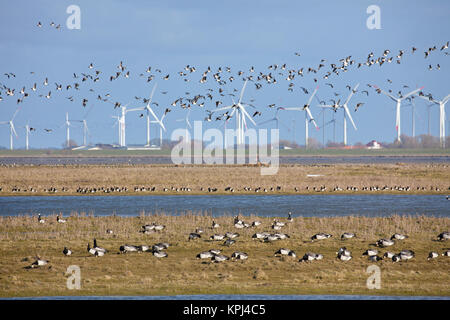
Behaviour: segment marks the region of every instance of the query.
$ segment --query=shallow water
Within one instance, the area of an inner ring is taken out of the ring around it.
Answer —
[[[177,296],[72,296],[42,297],[6,298],[9,300],[450,300],[450,296],[386,296],[352,295],[179,295]]]
[[[0,165],[10,165],[14,164],[21,165],[25,164],[40,165],[89,164],[172,164],[171,156],[131,156],[89,157],[60,157],[56,156],[38,157],[0,157]],[[405,163],[450,163],[450,156],[281,156],[279,160],[281,164],[303,164],[307,165],[312,164],[379,164],[396,163],[400,162]]]
[[[172,215],[178,215],[188,213],[206,213],[213,216],[232,215],[239,215],[278,216],[285,217],[289,211],[295,216],[317,217],[340,216],[368,216],[368,217],[397,215],[421,215],[441,217],[450,217],[450,202],[442,195],[231,195],[201,195],[125,196],[26,196],[0,197],[0,216],[8,216],[27,215],[40,213],[45,215],[62,213],[66,216],[74,212],[90,214],[101,216],[115,214],[121,216],[136,216],[142,213],[162,213]]]

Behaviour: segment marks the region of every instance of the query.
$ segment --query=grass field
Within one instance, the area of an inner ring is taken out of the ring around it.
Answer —
[[[133,217],[93,217],[73,214],[64,225],[56,223],[56,216],[45,216],[46,224],[39,224],[36,217],[0,217],[0,297],[79,295],[168,295],[191,294],[320,294],[403,295],[450,295],[450,257],[441,256],[431,261],[427,261],[428,253],[433,250],[440,253],[449,248],[450,243],[435,241],[437,234],[450,229],[450,218],[414,217],[395,216],[384,218],[350,217],[322,218],[297,218],[280,231],[290,235],[289,239],[266,243],[250,238],[256,232],[271,231],[270,226],[273,218],[245,217],[246,222],[261,220],[262,226],[237,230],[233,225],[233,217],[220,217],[215,220],[222,226],[214,231],[209,228],[213,218],[200,214],[191,214],[182,216],[152,215]],[[381,255],[388,250],[397,253],[404,248],[415,251],[415,257],[409,261],[394,263],[390,260],[371,262],[361,254],[380,238],[389,237],[396,231],[410,236],[387,249],[379,249]],[[162,241],[172,244],[166,251],[169,257],[158,259],[148,252],[140,253],[117,254],[122,244],[151,245]],[[248,253],[248,260],[217,263],[196,259],[197,253],[213,248],[220,249],[229,257],[234,250]],[[69,290],[66,286],[68,275],[66,271],[70,265],[78,265],[81,271],[81,290]],[[381,289],[368,289],[366,283],[368,276],[367,267],[376,263],[381,268]],[[237,242],[231,247],[222,246],[223,241],[215,242],[207,240],[213,233],[223,233],[227,231],[239,232]],[[95,257],[86,252],[87,243],[92,241],[95,236],[99,245],[110,251],[104,257]],[[146,235],[138,232],[143,224],[156,222],[167,226],[162,232]],[[307,251],[324,254],[324,260],[309,262],[297,262]],[[336,259],[336,252],[342,245],[351,251],[353,259],[347,262]],[[281,246],[295,251],[298,257],[275,258],[274,254]],[[26,269],[34,260],[35,255],[50,261],[49,265],[33,269]],[[198,227],[204,228],[205,232],[202,238],[194,241],[188,241],[188,234]],[[310,237],[317,232],[327,232],[333,234],[332,238],[311,243]],[[356,233],[357,237],[349,240],[340,240],[340,234],[351,231]],[[65,245],[75,253],[68,258],[61,253]],[[274,216],[281,216],[280,220],[285,221],[286,213],[278,214],[274,211]],[[106,228],[112,229],[114,234],[106,234]]]
[[[217,188],[216,194],[232,194],[224,188],[233,187],[234,193],[255,194],[255,189],[259,187],[262,195],[265,188],[268,193],[287,194],[343,193],[442,194],[448,194],[450,185],[450,170],[448,164],[409,164],[399,163],[390,164],[281,165],[276,175],[262,176],[259,167],[248,165],[225,165],[219,166],[197,165],[57,165],[22,165],[0,166],[0,195],[80,195],[75,191],[79,188],[127,187],[128,191],[120,194],[135,194],[134,187],[155,187],[155,192],[145,191],[138,194],[206,194],[208,187]],[[372,191],[363,189],[376,186],[388,188],[382,191]],[[390,189],[399,186],[404,188],[410,186],[409,190]],[[57,192],[44,192],[52,187],[57,188]],[[94,194],[119,194],[99,191]],[[191,191],[179,191],[183,188],[190,188]],[[338,185],[342,190],[332,191]],[[251,187],[252,191],[244,190],[244,187]],[[347,190],[348,185],[357,189]],[[13,188],[21,191],[12,192]],[[275,190],[278,185],[281,190]],[[319,191],[324,186],[325,190]]]

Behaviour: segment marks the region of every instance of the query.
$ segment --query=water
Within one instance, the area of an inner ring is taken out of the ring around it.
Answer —
[[[319,300],[450,300],[450,296],[385,296],[363,295],[179,295],[175,296],[55,296],[7,298],[9,300],[238,300]]]
[[[116,156],[104,157],[100,156],[94,157],[82,156],[84,157],[72,156],[63,157],[57,156],[47,156],[45,157],[38,156],[34,157],[0,157],[0,165],[10,165],[14,164],[21,165],[49,165],[90,164],[94,165],[99,164],[105,165],[112,164],[172,164],[171,156]],[[439,164],[446,163],[450,163],[450,156],[280,156],[280,164],[303,164],[307,165],[316,164],[379,164],[396,163],[400,162],[405,163],[434,163]]]
[[[143,211],[147,214],[160,212],[172,215],[177,215],[191,212],[196,213],[207,213],[213,216],[232,215],[240,214],[245,216],[251,214],[274,217],[278,216],[285,217],[289,211],[295,216],[317,217],[346,216],[350,215],[374,217],[389,216],[394,214],[405,215],[423,215],[441,217],[450,217],[450,202],[442,195],[199,195],[125,196],[26,196],[0,197],[0,216],[8,216],[25,215],[41,213],[43,215],[62,213],[66,216],[74,212],[92,214],[99,216],[115,214],[121,216],[137,216]]]

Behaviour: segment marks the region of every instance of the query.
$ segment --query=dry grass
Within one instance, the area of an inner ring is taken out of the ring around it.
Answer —
[[[383,218],[353,217],[318,218],[297,218],[281,231],[289,234],[291,238],[273,243],[264,243],[250,239],[253,232],[269,230],[272,218],[244,217],[245,221],[261,220],[263,224],[257,228],[235,230],[231,217],[219,217],[215,219],[221,226],[218,232],[208,229],[212,221],[212,217],[201,214],[190,214],[176,217],[162,214],[131,217],[96,217],[73,214],[66,224],[56,224],[56,216],[47,216],[45,225],[37,223],[36,217],[0,217],[0,296],[107,295],[164,295],[187,294],[369,294],[392,295],[450,295],[450,258],[442,256],[432,261],[427,261],[426,257],[431,250],[440,252],[449,247],[449,243],[435,241],[436,235],[450,228],[450,218],[416,217],[395,216]],[[394,245],[389,251],[398,252],[404,248],[416,251],[416,257],[408,262],[393,263],[389,261],[382,261],[377,263],[381,269],[381,290],[369,290],[366,286],[367,277],[366,268],[373,263],[360,255],[381,237],[389,237],[395,232],[406,233],[409,238]],[[169,242],[172,246],[167,249],[169,258],[158,259],[149,253],[134,253],[118,255],[119,246],[125,244],[153,244],[162,241]],[[219,247],[226,256],[237,250],[247,252],[250,258],[246,261],[228,261],[216,264],[203,262],[194,258],[198,252]],[[318,252],[324,254],[324,260],[311,263],[301,263],[296,259],[274,257],[273,253],[281,247],[291,248],[300,256],[307,252]],[[66,285],[68,265],[77,265],[81,267],[82,290],[67,290]],[[229,248],[222,246],[222,242],[213,242],[206,240],[213,233],[224,233],[236,230],[240,235],[235,245]],[[86,246],[95,236],[99,244],[111,251],[103,257],[94,258],[86,250]],[[147,235],[137,232],[142,225],[153,221],[166,225],[164,232]],[[24,269],[33,261],[35,254],[49,260],[51,268]],[[337,261],[335,253],[340,246],[346,246],[353,254],[353,259],[348,262]],[[205,228],[205,234],[202,239],[189,242],[186,237],[197,227]],[[309,238],[318,231],[333,233],[333,238],[312,243]],[[347,231],[355,232],[358,238],[345,241],[340,241],[340,234]],[[61,251],[65,245],[75,252],[71,257],[64,256]],[[115,231],[113,235],[105,234],[107,227]]]
[[[98,188],[116,186],[129,188],[129,194],[136,194],[133,189],[137,186],[156,187],[156,191],[151,194],[170,194],[174,191],[163,192],[163,188],[191,188],[190,194],[205,194],[199,188],[217,187],[219,193],[228,193],[223,190],[229,186],[234,188],[236,193],[249,193],[243,190],[244,186],[251,187],[254,191],[255,187],[267,188],[270,193],[315,193],[312,187],[326,186],[329,193],[336,185],[345,190],[337,193],[354,192],[356,191],[346,191],[347,186],[354,186],[358,188],[358,193],[371,192],[362,190],[363,187],[377,186],[381,187],[410,186],[410,193],[433,194],[445,194],[449,192],[450,171],[448,164],[399,164],[351,165],[347,164],[325,165],[282,165],[276,175],[270,176],[261,176],[260,168],[252,166],[209,166],[205,165],[193,166],[159,165],[81,165],[45,166],[0,166],[0,185],[3,189],[0,195],[29,194],[48,194],[43,191],[52,187],[58,188],[58,194],[75,194],[78,187],[85,188],[93,187]],[[405,193],[405,191],[387,190],[376,193]],[[15,187],[22,189],[18,194],[10,191]],[[281,186],[281,191],[270,191],[271,187],[275,188]],[[308,177],[307,174],[322,175],[317,177]],[[424,187],[424,190],[417,191],[417,187]],[[29,192],[32,187],[38,192]],[[63,187],[67,189],[66,193],[61,191]]]

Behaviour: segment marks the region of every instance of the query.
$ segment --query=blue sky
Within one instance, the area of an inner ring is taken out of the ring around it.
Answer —
[[[264,85],[259,91],[249,83],[243,100],[255,99],[253,103],[263,115],[255,120],[261,122],[273,117],[275,110],[266,107],[274,102],[277,106],[302,106],[308,99],[300,87],[312,90],[319,84],[318,97],[323,100],[335,99],[334,92],[341,94],[338,98],[345,99],[348,93],[345,86],[360,83],[360,89],[350,102],[351,112],[359,130],[348,127],[349,144],[373,140],[392,142],[396,136],[394,102],[385,96],[377,94],[365,85],[372,82],[385,90],[408,92],[403,85],[411,87],[425,86],[424,92],[440,99],[450,93],[450,57],[439,50],[450,38],[449,1],[256,1],[239,1],[3,1],[0,12],[0,83],[17,90],[12,98],[1,89],[0,122],[9,120],[19,105],[20,109],[14,121],[18,136],[14,141],[15,147],[20,148],[25,146],[24,126],[27,122],[38,130],[29,138],[32,148],[60,147],[65,140],[64,115],[68,111],[71,119],[87,119],[91,143],[118,143],[117,131],[112,116],[118,113],[111,104],[96,100],[97,95],[111,94],[111,100],[138,106],[144,105],[133,97],[148,97],[155,81],[159,84],[154,99],[159,104],[154,110],[160,116],[167,106],[173,110],[167,115],[165,139],[174,129],[184,126],[175,119],[183,118],[186,111],[169,105],[187,92],[205,95],[208,87],[215,90],[213,103],[206,102],[204,107],[193,106],[190,121],[205,119],[207,110],[215,109],[214,101],[218,99],[226,105],[232,102],[229,96],[220,97],[217,92],[219,86],[211,76],[219,68],[229,66],[236,80],[222,87],[228,92],[242,87],[242,82],[236,74],[240,69],[248,76],[250,67],[254,66],[256,72],[269,73],[268,65],[287,63],[287,69],[304,69],[305,77],[295,76],[293,93],[287,90],[290,82],[272,70],[278,81],[277,85]],[[380,57],[385,49],[391,50],[390,56],[396,56],[401,48],[405,52],[400,65],[395,63],[357,68],[351,65],[346,72],[325,80],[322,76],[332,63],[339,64],[339,59],[350,56],[356,61],[365,61],[369,51]],[[127,144],[145,144],[145,120],[130,112],[127,116]],[[296,142],[304,144],[304,114],[294,112],[280,112],[280,119],[291,128],[295,119]],[[416,99],[416,134],[427,133],[427,102]],[[73,3],[81,8],[81,30],[68,30],[66,8]],[[381,10],[381,30],[369,30],[366,25],[368,5],[378,5]],[[94,70],[101,70],[101,80],[95,83],[72,78],[72,74],[93,73],[87,66],[94,63]],[[402,109],[402,132],[411,136],[411,108],[405,105]],[[109,82],[109,76],[115,72],[121,60],[130,72],[130,77]],[[139,76],[149,67],[162,69],[162,73],[155,73],[155,80],[149,83]],[[431,134],[438,135],[438,109],[435,105],[431,110]],[[195,66],[197,71],[189,75],[191,82],[185,82],[178,74],[186,65]],[[4,125],[0,127],[0,146],[9,147],[9,128]],[[54,83],[71,84],[80,82],[80,90],[56,91]],[[314,101],[311,110],[318,123],[322,124],[322,111]],[[338,111],[336,139],[342,142],[342,113]],[[73,127],[70,134],[78,143],[82,142],[82,127]],[[22,104],[16,103],[23,85],[30,94]],[[212,71],[206,84],[200,84],[199,79],[209,65]],[[292,140],[294,133],[281,126],[280,138]],[[310,67],[317,68],[322,58],[326,66],[316,74],[305,72]],[[322,131],[310,130],[310,136],[322,142]],[[332,125],[325,128],[325,141],[332,140]],[[437,50],[424,60],[424,51],[435,45]],[[204,127],[219,127],[222,122],[204,123]],[[37,95],[47,93],[52,90],[52,99],[46,99]],[[356,102],[365,102],[357,112],[352,111]],[[48,25],[53,21],[63,27],[59,31]],[[8,79],[3,73],[13,72],[17,78]],[[35,81],[39,87],[36,93],[29,90]],[[331,110],[325,113],[325,123],[332,118]],[[46,77],[50,80],[47,88],[41,84]],[[89,99],[86,108],[80,103],[83,98]],[[161,80],[166,73],[171,75],[168,81]],[[45,133],[43,128],[53,128],[53,133]],[[41,29],[36,26],[38,20],[44,25]],[[419,49],[411,55],[412,45]],[[369,90],[369,96],[362,94],[361,90]],[[333,83],[333,89],[324,83]],[[73,95],[74,103],[67,100]],[[441,70],[434,69],[438,63]],[[153,126],[152,135],[157,133]],[[430,63],[433,70],[427,70]]]

